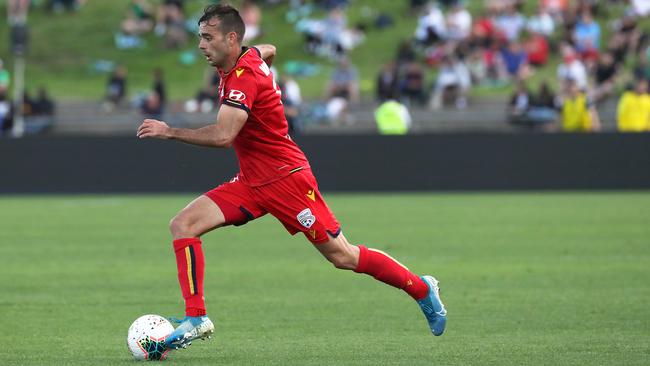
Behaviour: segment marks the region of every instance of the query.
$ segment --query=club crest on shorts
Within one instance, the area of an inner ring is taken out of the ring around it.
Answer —
[[[297,219],[300,223],[304,227],[309,229],[316,221],[316,219],[309,208],[306,208],[297,215]]]

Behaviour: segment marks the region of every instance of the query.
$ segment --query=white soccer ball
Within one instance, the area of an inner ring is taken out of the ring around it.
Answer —
[[[128,347],[133,356],[138,360],[162,360],[166,358],[169,350],[165,346],[164,341],[174,330],[173,326],[165,317],[150,314],[141,316],[133,322],[128,331],[127,340]]]

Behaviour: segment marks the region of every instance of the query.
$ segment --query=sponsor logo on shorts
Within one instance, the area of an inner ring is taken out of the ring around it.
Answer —
[[[311,235],[313,239],[317,239],[316,238],[317,233],[316,230],[312,229],[310,231],[309,229],[309,234]]]
[[[228,99],[235,101],[240,102],[246,99],[246,96],[244,92],[237,90],[233,89],[232,91],[231,89],[228,95]]]
[[[309,208],[306,208],[297,215],[297,219],[300,223],[303,226],[308,229],[316,222],[316,219]]]

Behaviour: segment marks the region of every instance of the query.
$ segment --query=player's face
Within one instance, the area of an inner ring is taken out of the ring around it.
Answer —
[[[216,67],[222,68],[226,62],[228,56],[231,52],[232,47],[230,34],[223,34],[219,28],[219,21],[214,18],[199,24],[199,44],[198,46],[206,57],[207,62]]]

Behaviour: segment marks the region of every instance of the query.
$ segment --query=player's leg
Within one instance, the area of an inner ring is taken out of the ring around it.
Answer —
[[[257,189],[259,195],[263,197],[267,210],[280,221],[291,234],[302,232],[329,261],[338,268],[368,274],[380,281],[405,291],[418,302],[425,313],[434,334],[439,335],[443,333],[446,312],[439,297],[437,281],[430,276],[418,277],[400,263],[385,253],[378,250],[350,244],[342,233],[340,226],[318,190],[318,185],[310,170],[303,170],[295,173],[286,178]]]
[[[212,200],[206,196],[199,196],[179,212],[170,222],[170,230],[172,234],[179,281],[186,307],[186,315],[191,317],[202,316],[206,314],[203,289],[204,269],[205,263],[200,236],[207,232],[225,224],[225,217],[220,207]]]
[[[170,230],[174,239],[173,244],[178,272],[178,278],[185,304],[185,312],[186,316],[172,334],[167,337],[166,343],[169,348],[187,347],[192,340],[199,338],[209,338],[214,330],[214,325],[206,315],[206,310],[203,287],[205,261],[202,249],[201,235],[225,224],[225,218],[221,209],[216,203],[206,196],[199,196],[179,212],[170,222]]]
[[[179,280],[186,306],[186,316],[166,341],[167,347],[174,348],[186,347],[193,340],[199,338],[208,338],[212,333],[215,327],[206,315],[206,311],[203,288],[204,270],[204,260],[200,236],[216,228],[226,225],[241,225],[264,214],[252,198],[248,188],[235,179],[218,187],[197,198],[177,214],[170,222],[170,229],[173,237]]]
[[[446,324],[446,311],[439,295],[438,281],[430,276],[417,276],[399,262],[384,252],[360,245],[356,246],[349,243],[342,233],[335,237],[328,233],[328,241],[314,244],[321,254],[337,268],[341,269],[352,270],[358,273],[365,273],[384,283],[403,290],[418,302],[428,321],[430,328],[434,335],[441,335],[444,331]]]
[[[418,276],[414,274],[399,262],[384,252],[366,247],[361,245],[357,246],[349,243],[342,233],[335,237],[329,235],[329,241],[314,244],[321,254],[337,268],[342,269],[352,270],[358,273],[364,273],[372,276],[376,279],[392,286],[403,290],[416,300],[419,300],[425,297],[428,291],[427,284]]]

